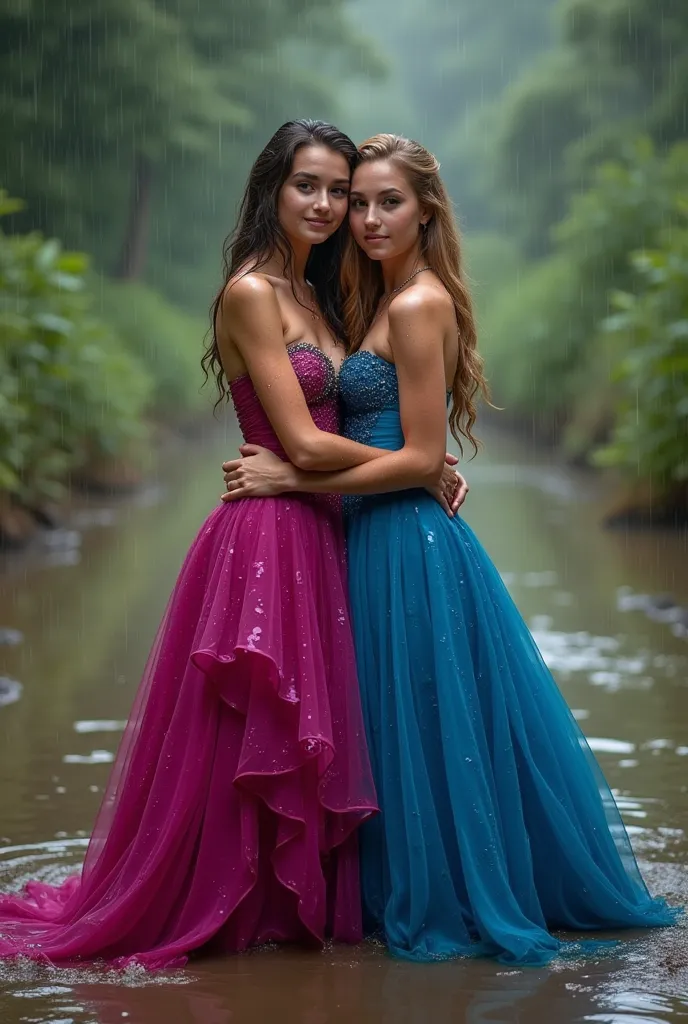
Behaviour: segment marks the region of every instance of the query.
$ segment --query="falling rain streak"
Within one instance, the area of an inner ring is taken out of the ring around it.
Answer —
[[[472,486],[465,517],[479,529],[610,783],[650,888],[679,903],[688,897],[688,6],[682,0],[156,0],[0,1],[0,889],[18,889],[28,878],[55,883],[78,870],[150,645],[187,545],[221,489],[220,463],[234,453],[239,438],[231,416],[212,417],[212,387],[203,388],[199,365],[223,247],[252,160],[279,123],[298,115],[331,119],[358,141],[378,131],[407,133],[437,153],[464,232],[464,251],[480,321],[480,344],[497,409],[482,409],[477,428],[487,450],[464,468]],[[314,953],[284,949],[200,962],[169,974],[0,962],[1,1024],[227,1024],[238,1021],[512,1024],[651,1024],[688,1018],[688,942],[684,926],[631,939],[617,958],[522,970],[482,961],[424,966],[390,960],[376,944]]]

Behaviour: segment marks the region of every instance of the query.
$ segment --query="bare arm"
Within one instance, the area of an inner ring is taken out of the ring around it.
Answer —
[[[442,341],[446,324],[447,308],[444,296],[430,289],[400,295],[392,304],[389,312],[390,340],[398,376],[401,422],[405,443],[400,450],[388,453],[374,462],[337,472],[295,473],[295,489],[315,493],[361,494],[381,493],[416,487],[433,487],[437,485],[444,466],[447,423],[445,370]]]
[[[357,465],[386,455],[385,450],[372,448],[319,429],[314,423],[284,344],[281,315],[276,295],[271,284],[258,274],[247,274],[225,291],[220,312],[218,336],[221,356],[231,324],[231,338],[244,360],[257,395],[290,461],[301,470],[335,470]]]

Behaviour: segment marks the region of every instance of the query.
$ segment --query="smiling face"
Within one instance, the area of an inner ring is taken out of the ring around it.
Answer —
[[[390,160],[381,159],[364,162],[356,169],[353,176],[350,197],[350,226],[354,239],[371,259],[380,260],[393,258],[409,251],[418,241],[421,225],[428,222],[430,214],[420,203],[405,174]]]
[[[347,213],[350,178],[349,164],[343,155],[323,145],[303,145],[296,153],[290,173],[279,191],[277,212],[281,226],[292,243],[297,242],[313,245],[321,243],[333,234],[342,223]]]

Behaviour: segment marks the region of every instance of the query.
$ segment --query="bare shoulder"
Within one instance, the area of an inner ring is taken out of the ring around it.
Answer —
[[[274,288],[266,276],[257,272],[250,272],[233,277],[227,284],[223,292],[222,303],[222,308],[225,313],[233,316],[250,314],[265,308],[265,303],[269,305],[277,302]]]
[[[423,282],[401,293],[392,300],[389,309],[389,343],[398,366],[402,364],[413,374],[423,374],[430,365],[442,360],[445,340],[450,319],[453,314],[453,305],[447,292],[439,282]]]
[[[428,322],[434,325],[443,323],[447,317],[453,315],[453,303],[451,297],[441,282],[432,280],[427,282],[420,282],[402,292],[391,301],[388,312],[391,329],[400,328],[411,322],[415,324],[421,321]]]

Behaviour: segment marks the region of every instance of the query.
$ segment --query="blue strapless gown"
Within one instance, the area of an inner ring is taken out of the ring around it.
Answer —
[[[424,490],[348,499],[348,550],[351,605],[364,717],[381,815],[361,827],[362,897],[369,931],[381,932],[393,954],[419,961],[488,954],[508,963],[542,964],[569,947],[550,934],[551,929],[591,930],[670,925],[679,912],[649,895],[612,795],[597,763],[498,572],[471,529],[458,517],[450,519]],[[346,436],[377,447],[397,449],[403,445],[395,367],[371,353],[361,351],[346,359],[339,378]]]

